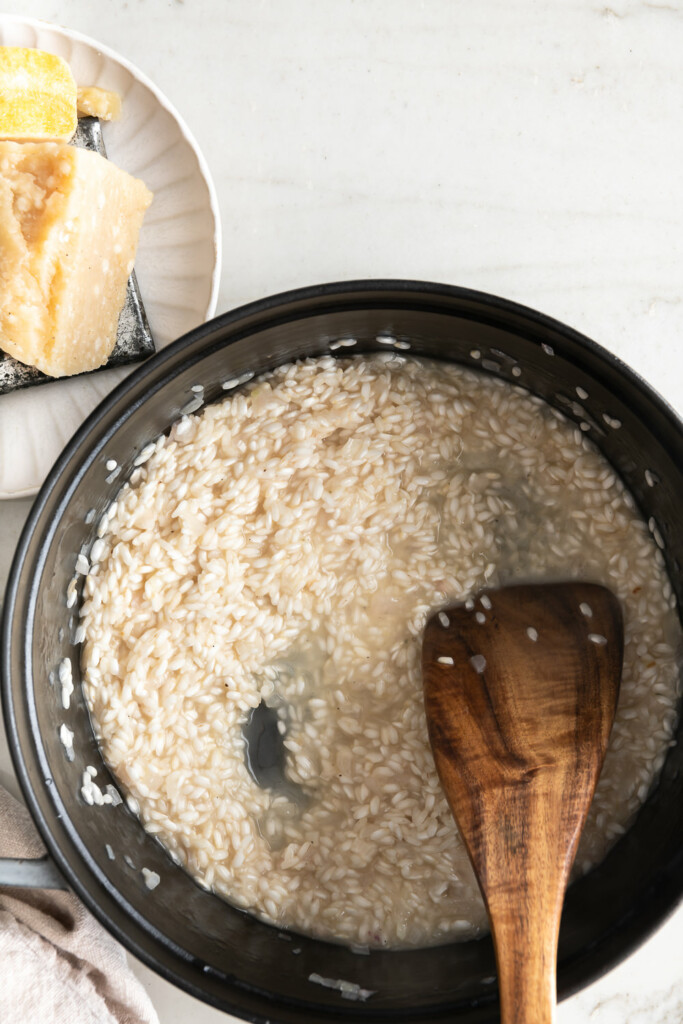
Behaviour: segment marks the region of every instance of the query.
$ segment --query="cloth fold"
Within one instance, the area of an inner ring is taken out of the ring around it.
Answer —
[[[105,932],[73,894],[60,891],[0,887],[0,1021],[4,1024],[158,1024],[158,1017],[145,990],[128,966],[124,949]],[[0,786],[0,857],[41,857],[45,850],[27,810]]]

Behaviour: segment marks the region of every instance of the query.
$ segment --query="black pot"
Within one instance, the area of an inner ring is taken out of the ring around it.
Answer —
[[[71,887],[98,918],[131,952],[194,996],[245,1019],[296,1024],[300,1022],[484,1022],[498,1019],[493,950],[489,939],[416,951],[357,955],[340,946],[295,935],[286,936],[206,892],[174,864],[125,806],[86,806],[79,792],[84,766],[95,765],[98,783],[113,782],[100,756],[79,685],[78,650],[72,643],[76,612],[67,608],[66,593],[78,552],[92,542],[97,521],[131,470],[139,450],[167,429],[193,397],[192,385],[202,384],[208,402],[225,397],[220,383],[248,371],[260,373],[295,358],[325,354],[336,339],[355,338],[356,347],[335,349],[337,356],[388,350],[376,338],[387,335],[410,344],[411,354],[470,365],[523,385],[589,428],[588,432],[620,474],[646,517],[656,520],[674,590],[682,601],[683,424],[657,395],[618,360],[579,334],[533,311],[484,294],[443,286],[401,281],[368,281],[314,287],[263,300],[210,321],[149,360],[102,402],[65,449],[38,496],[18,546],[6,594],[2,643],[2,696],[10,746],[23,792],[49,851]],[[659,782],[633,824],[600,866],[569,888],[560,935],[558,982],[561,997],[592,981],[637,946],[674,907],[683,890],[683,746],[680,742],[670,751]],[[308,980],[311,974],[350,981],[377,992],[367,1002],[353,1002]],[[76,688],[69,711],[62,710],[55,670],[65,656],[72,659]],[[69,763],[57,734],[62,721],[74,732],[75,761]],[[151,893],[140,875],[142,866],[158,871],[162,883]],[[113,481],[104,464],[114,458],[123,470]],[[591,396],[580,402],[576,386]],[[117,854],[110,861],[105,843]]]

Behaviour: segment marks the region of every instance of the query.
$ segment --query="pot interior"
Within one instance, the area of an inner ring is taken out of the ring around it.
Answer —
[[[80,687],[78,648],[73,643],[78,607],[68,608],[66,596],[78,552],[90,549],[100,517],[130,472],[140,451],[173,423],[195,396],[193,385],[202,385],[207,403],[226,397],[222,383],[246,373],[258,374],[293,359],[331,352],[339,357],[388,350],[387,337],[411,346],[403,354],[457,362],[529,389],[581,424],[616,469],[660,539],[674,591],[681,603],[683,535],[675,514],[683,502],[683,436],[680,423],[659,399],[618,361],[570,330],[520,307],[468,291],[394,283],[312,289],[255,305],[207,324],[142,367],[100,406],[64,452],[36,502],[16,557],[6,600],[4,680],[7,723],[22,786],[50,850],[75,890],[119,939],[157,970],[199,997],[248,1020],[293,1021],[481,1021],[497,1019],[494,955],[490,939],[414,951],[355,954],[341,946],[277,931],[201,889],[142,828],[126,805],[88,806],[80,795],[82,775],[88,765],[96,767],[98,785],[115,784],[100,756]],[[600,974],[644,938],[679,898],[683,882],[681,828],[683,743],[671,748],[659,782],[632,827],[597,868],[569,888],[563,916],[558,963],[559,990],[564,996]],[[353,1002],[308,980],[311,974],[344,979],[376,992],[369,1000]],[[68,711],[62,708],[57,672],[63,658],[71,659],[75,688]],[[63,722],[74,732],[74,760],[69,762],[58,734]],[[150,893],[140,872],[143,867],[158,872],[162,882]],[[333,347],[341,339],[355,339],[354,347]],[[121,472],[105,468],[114,459]]]

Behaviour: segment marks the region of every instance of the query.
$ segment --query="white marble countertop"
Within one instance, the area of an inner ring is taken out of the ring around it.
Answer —
[[[148,74],[179,109],[194,133],[215,177],[224,231],[224,264],[218,311],[291,287],[331,280],[368,277],[421,278],[475,287],[527,303],[583,331],[638,369],[679,411],[683,411],[682,299],[683,263],[683,131],[683,5],[680,1],[598,0],[459,0],[112,0],[5,0],[4,11],[37,17],[79,30],[122,53]],[[560,1006],[558,1024],[678,1024],[683,1018],[683,907],[648,943],[612,973]],[[232,1018],[199,1004],[136,963],[164,1024],[222,1024]],[[0,503],[0,581],[3,585],[11,555],[30,502]],[[4,737],[0,743],[0,781],[14,788]]]

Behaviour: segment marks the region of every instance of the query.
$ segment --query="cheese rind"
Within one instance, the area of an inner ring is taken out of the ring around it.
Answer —
[[[36,143],[0,142],[0,349],[55,378],[97,368],[105,363],[115,344],[119,315],[124,304],[127,281],[133,266],[141,223],[153,196],[144,184],[96,153],[54,142]]]
[[[41,140],[46,139],[69,140],[77,127],[76,84],[69,66],[64,59],[54,54],[32,48],[12,47],[0,47],[0,138]]]

